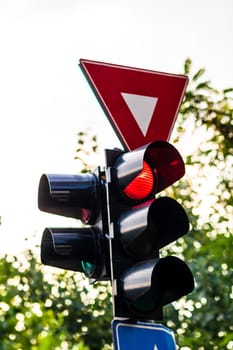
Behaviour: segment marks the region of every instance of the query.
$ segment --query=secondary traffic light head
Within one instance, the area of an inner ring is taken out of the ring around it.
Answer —
[[[82,272],[90,278],[100,280],[109,279],[109,254],[108,243],[105,238],[107,227],[106,204],[104,184],[104,179],[99,169],[95,173],[71,175],[67,175],[43,174],[40,180],[38,195],[38,206],[40,210],[50,213],[79,219],[90,226],[79,228],[46,228],[43,233],[41,245],[41,259],[42,263],[60,268]]]
[[[80,219],[83,223],[87,223],[91,224],[96,222],[100,211],[100,182],[97,176],[93,172],[88,174],[67,175],[49,174],[45,174],[40,178],[38,197],[38,206],[40,210],[50,213],[75,218]]]
[[[101,239],[101,232],[96,228],[91,227],[89,228],[46,228],[43,233],[41,245],[41,261],[43,264],[61,268],[85,273],[89,278],[99,274],[98,270],[101,265],[102,267],[101,255],[103,251],[103,242]]]
[[[107,160],[108,190],[111,236],[112,275],[115,310],[115,317],[127,317],[141,319],[162,319],[162,306],[167,304],[192,291],[194,285],[193,276],[187,265],[176,257],[159,258],[159,250],[188,232],[189,228],[189,222],[183,207],[174,199],[167,197],[160,197],[155,200],[155,195],[181,178],[185,171],[183,160],[178,151],[172,145],[165,141],[156,141],[139,149],[126,153],[114,151],[107,151],[106,156]]]

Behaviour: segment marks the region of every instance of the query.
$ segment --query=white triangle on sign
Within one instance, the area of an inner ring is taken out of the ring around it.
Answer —
[[[149,127],[158,99],[157,97],[152,97],[134,94],[126,93],[124,93],[122,91],[121,95],[123,98],[134,117],[144,136],[146,136]]]

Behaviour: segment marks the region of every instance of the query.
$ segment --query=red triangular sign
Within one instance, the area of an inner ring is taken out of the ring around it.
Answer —
[[[183,98],[188,81],[188,77],[183,75],[178,75],[122,66],[82,59],[80,59],[80,65],[112,125],[126,150],[132,150],[139,147],[156,140],[168,140],[174,125],[179,108]]]

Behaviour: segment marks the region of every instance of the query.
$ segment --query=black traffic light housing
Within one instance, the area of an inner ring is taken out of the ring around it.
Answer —
[[[80,220],[88,226],[76,228],[46,228],[43,234],[41,244],[41,260],[43,264],[65,269],[81,272],[91,279],[96,280],[105,280],[110,278],[109,255],[108,241],[105,236],[108,231],[107,223],[106,194],[104,181],[104,173],[98,168],[94,173],[73,175],[43,174],[40,180],[38,194],[38,206],[40,210],[53,214],[75,218]]]
[[[187,233],[189,229],[189,222],[184,209],[176,200],[168,197],[156,197],[158,193],[178,180],[184,175],[185,169],[183,161],[178,151],[169,143],[165,141],[156,141],[130,152],[124,152],[120,150],[106,150],[106,165],[104,170],[97,169],[94,173],[71,175],[42,175],[39,185],[38,198],[38,205],[40,210],[53,214],[79,219],[86,226],[77,228],[46,228],[43,233],[41,245],[41,257],[42,263],[60,268],[82,272],[93,281],[111,280],[113,292],[114,316],[118,318],[128,318],[140,320],[161,320],[163,316],[162,307],[191,292],[195,286],[192,274],[185,262],[173,256],[160,258],[160,249]]]
[[[163,247],[187,233],[189,228],[189,222],[186,214],[182,206],[172,198],[166,197],[155,198],[155,194],[161,191],[179,179],[184,175],[185,170],[183,161],[179,153],[172,145],[165,141],[156,141],[132,152],[124,153],[120,151],[106,150],[107,181],[107,195],[109,207],[110,246],[111,268],[111,276],[113,288],[114,310],[115,317],[133,318],[143,320],[161,320],[163,306],[187,294],[193,290],[194,284],[192,273],[184,262],[175,257],[159,258],[159,250]]]

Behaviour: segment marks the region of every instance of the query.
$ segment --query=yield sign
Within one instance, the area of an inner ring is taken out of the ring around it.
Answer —
[[[80,66],[88,80],[103,108],[108,118],[126,150],[132,150],[156,140],[168,140],[172,131],[185,91],[188,81],[188,77],[183,75],[178,75],[147,70],[105,63],[81,59]]]
[[[147,132],[153,115],[158,98],[154,97],[144,96],[133,94],[125,93],[121,93],[121,94],[129,108],[144,136],[145,138],[147,133]]]

